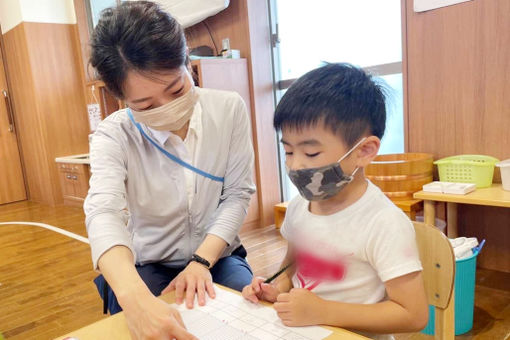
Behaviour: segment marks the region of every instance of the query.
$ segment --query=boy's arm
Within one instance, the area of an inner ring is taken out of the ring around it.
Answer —
[[[428,309],[421,272],[415,272],[387,281],[385,285],[389,300],[375,304],[350,304],[324,300],[305,289],[292,289],[289,293],[280,295],[274,306],[283,322],[286,326],[299,326],[321,324],[374,333],[385,333],[410,332],[423,329],[426,325],[428,318]]]

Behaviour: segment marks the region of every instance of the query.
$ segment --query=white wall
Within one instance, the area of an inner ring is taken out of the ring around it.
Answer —
[[[22,22],[58,23],[61,24],[75,24],[76,20],[73,0],[0,0],[0,23],[2,27],[2,33],[4,34],[17,25]]]
[[[22,22],[22,15],[20,1],[18,0],[0,0],[0,22],[2,30],[2,33],[6,33],[8,31],[13,28],[21,22]]]

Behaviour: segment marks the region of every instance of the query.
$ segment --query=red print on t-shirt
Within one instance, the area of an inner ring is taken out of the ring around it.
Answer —
[[[334,260],[329,260],[321,258],[307,252],[299,252],[296,254],[297,276],[299,280],[302,288],[305,288],[311,291],[324,281],[341,281],[345,277],[346,271],[346,263],[343,257],[338,257]]]

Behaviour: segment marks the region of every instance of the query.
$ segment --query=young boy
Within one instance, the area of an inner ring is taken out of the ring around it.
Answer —
[[[294,264],[271,284],[263,283],[264,279],[256,278],[243,291],[243,296],[254,303],[263,300],[274,302],[274,307],[285,325],[298,326],[322,324],[352,329],[376,339],[392,338],[388,333],[418,331],[426,326],[428,311],[421,273],[422,269],[416,245],[413,226],[407,217],[373,184],[365,178],[363,169],[376,157],[385,128],[386,115],[384,95],[381,88],[362,70],[347,64],[329,64],[308,73],[296,81],[282,98],[275,112],[274,127],[282,132],[282,142],[286,152],[286,163],[288,175],[301,194],[290,201],[281,232],[289,242],[288,250],[282,266]]]

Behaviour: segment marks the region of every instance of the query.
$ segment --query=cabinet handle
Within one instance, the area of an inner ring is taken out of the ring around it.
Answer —
[[[66,175],[67,180],[68,179],[71,179],[71,175]]]
[[[75,175],[71,177],[74,179],[72,180],[77,180],[77,176]]]
[[[10,98],[7,91],[5,90],[6,89],[2,90],[2,94],[3,94],[6,106],[7,116],[9,124],[8,131],[10,132],[14,132],[13,114],[12,113]]]

